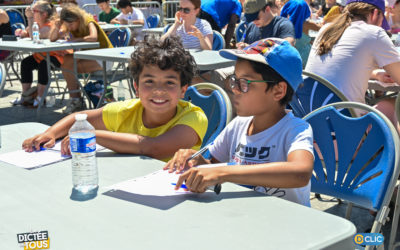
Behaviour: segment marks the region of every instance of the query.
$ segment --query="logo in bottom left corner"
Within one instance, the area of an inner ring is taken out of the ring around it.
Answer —
[[[50,247],[50,241],[48,231],[40,231],[36,232],[32,232],[24,233],[17,234],[18,243],[21,245],[19,246],[24,248],[24,250],[43,249],[49,249]]]

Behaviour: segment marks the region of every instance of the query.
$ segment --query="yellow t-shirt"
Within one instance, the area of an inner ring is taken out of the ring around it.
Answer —
[[[196,150],[200,148],[204,136],[207,130],[208,122],[207,118],[202,109],[186,101],[180,100],[177,106],[177,113],[167,124],[154,128],[146,128],[143,123],[142,117],[143,111],[143,107],[139,99],[133,99],[122,102],[116,102],[108,104],[104,107],[102,115],[104,124],[108,130],[116,132],[131,133],[151,137],[156,137],[162,135],[170,129],[177,125],[186,125],[194,129],[201,140],[192,148]],[[167,161],[171,158],[163,159],[163,161]]]
[[[324,17],[324,19],[323,17],[325,23],[327,23],[331,22],[337,17],[341,14],[339,6],[333,6],[329,11]]]
[[[113,46],[108,37],[103,30],[99,25],[93,18],[92,16],[88,15],[87,15],[85,19],[85,25],[87,28],[89,24],[89,23],[93,22],[96,27],[97,31],[98,41],[100,44],[100,48],[113,48]],[[90,34],[89,29],[88,27],[85,31],[86,32],[72,31],[71,32],[74,37],[84,37],[89,35]],[[96,49],[98,48],[93,48]]]

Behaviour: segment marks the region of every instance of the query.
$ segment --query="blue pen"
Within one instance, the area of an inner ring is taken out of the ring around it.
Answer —
[[[218,184],[213,187],[210,187],[212,186],[205,188],[208,190],[214,191],[217,195],[218,194],[221,192],[221,186],[222,185]],[[181,184],[180,188],[188,189],[186,185],[185,184]],[[170,183],[175,186],[176,186],[176,183]]]

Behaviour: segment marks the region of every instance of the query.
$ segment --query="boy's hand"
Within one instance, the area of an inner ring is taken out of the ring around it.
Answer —
[[[69,136],[66,136],[61,142],[61,155],[71,155],[70,147],[70,143]]]
[[[215,186],[216,184],[220,183],[219,172],[219,168],[191,168],[180,176],[175,186],[175,190],[178,190],[184,182],[186,186],[191,192],[202,193],[206,191],[207,187],[211,186]]]
[[[242,42],[240,42],[236,44],[236,46],[238,49],[242,49],[248,46],[249,44]]]
[[[31,138],[26,139],[23,143],[22,146],[23,149],[27,152],[39,151],[40,149],[40,145],[44,143],[43,147],[46,148],[50,148],[54,146],[55,142],[55,137],[52,133],[46,132],[45,133],[39,134]]]
[[[200,156],[195,158],[189,161],[187,161],[196,151],[192,149],[181,149],[176,152],[171,160],[165,165],[163,169],[166,170],[168,169],[170,173],[174,171],[178,173],[185,170],[197,165],[199,157],[202,157]]]

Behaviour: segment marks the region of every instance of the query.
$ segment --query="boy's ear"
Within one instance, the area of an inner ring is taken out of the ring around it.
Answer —
[[[274,100],[278,102],[286,96],[287,88],[287,83],[283,81],[280,82],[274,86],[273,87],[272,91]]]
[[[136,93],[137,94],[136,98],[140,97],[139,96],[139,89],[137,84],[134,80],[133,85],[135,86],[133,86]]]
[[[189,85],[188,84],[182,87],[181,88],[181,98],[184,98],[185,93]]]

